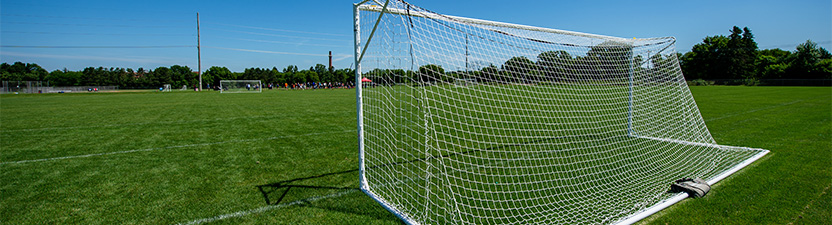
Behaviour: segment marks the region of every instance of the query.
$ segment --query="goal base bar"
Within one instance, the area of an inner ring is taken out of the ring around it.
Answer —
[[[419,225],[419,223],[414,222],[417,221],[410,218],[410,217],[399,211],[391,207],[389,203],[380,198],[371,191],[367,189],[367,186],[362,184],[360,190],[370,197],[375,201],[378,203],[385,209],[393,214],[402,221],[406,224],[411,225]]]
[[[625,219],[615,223],[617,225],[628,225],[639,221],[664,209],[689,197],[687,193],[682,192],[664,201],[663,201]],[[768,150],[760,149],[755,149],[761,151],[761,152],[748,159],[715,177],[707,181],[708,185],[713,185],[718,182],[742,169],[757,160],[761,158],[771,151]],[[738,148],[733,146],[732,146],[718,145],[723,147]]]

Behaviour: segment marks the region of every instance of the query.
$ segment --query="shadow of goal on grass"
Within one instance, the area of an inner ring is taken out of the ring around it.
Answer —
[[[267,205],[293,205],[297,202],[303,202],[298,207],[306,207],[315,208],[349,214],[359,215],[381,220],[400,221],[394,215],[390,214],[382,207],[373,200],[365,195],[358,188],[350,187],[340,187],[324,185],[309,185],[312,184],[325,184],[333,180],[345,180],[357,178],[358,169],[349,170],[327,173],[306,177],[292,179],[266,184],[256,186],[261,193]]]
[[[263,196],[267,205],[275,205],[279,204],[285,200],[300,199],[316,196],[325,195],[327,191],[331,194],[332,190],[339,190],[343,191],[350,190],[358,190],[358,188],[348,187],[341,187],[318,185],[294,184],[297,183],[304,183],[312,181],[312,183],[321,183],[314,180],[325,179],[331,179],[331,177],[343,175],[358,172],[358,169],[354,169],[317,175],[312,176],[281,181],[256,186]],[[291,199],[287,199],[287,197],[295,197]],[[292,191],[292,195],[288,194]]]

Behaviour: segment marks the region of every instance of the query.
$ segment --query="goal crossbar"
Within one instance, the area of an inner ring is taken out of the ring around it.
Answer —
[[[498,27],[510,28],[551,33],[567,35],[590,38],[609,40],[620,42],[633,42],[632,39],[617,37],[585,33],[579,32],[555,29],[530,26],[510,23],[484,20],[480,19],[440,14],[431,12],[390,8],[389,7],[384,10],[384,13],[388,13],[406,16],[422,17],[431,19],[450,20],[466,23]],[[384,7],[373,4],[361,4],[357,6],[358,10],[364,11],[381,12]],[[657,38],[644,38],[641,40],[658,40],[672,38],[674,37],[661,37]]]

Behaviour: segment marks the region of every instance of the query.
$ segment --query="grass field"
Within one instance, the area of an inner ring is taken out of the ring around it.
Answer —
[[[221,94],[216,92],[35,94],[0,96],[0,224],[210,224],[401,224],[399,220],[358,190],[354,90],[308,90],[303,91],[265,91],[259,94]],[[771,153],[740,172],[717,184],[704,199],[686,200],[642,221],[651,224],[757,224],[761,223],[832,224],[832,105],[832,88],[798,87],[692,87],[693,94],[714,138],[721,144],[769,149]]]

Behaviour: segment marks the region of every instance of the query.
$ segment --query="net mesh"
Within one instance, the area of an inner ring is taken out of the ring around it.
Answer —
[[[507,24],[440,15],[401,1],[389,1],[385,14],[379,14],[383,7],[369,3],[357,6],[357,23],[360,75],[374,82],[360,89],[363,189],[407,222],[423,224],[502,224],[557,223],[580,224],[614,223],[630,217],[672,197],[667,191],[671,181],[685,177],[714,178],[766,150],[717,145],[708,131],[681,73],[674,48],[675,38],[626,39]]]

